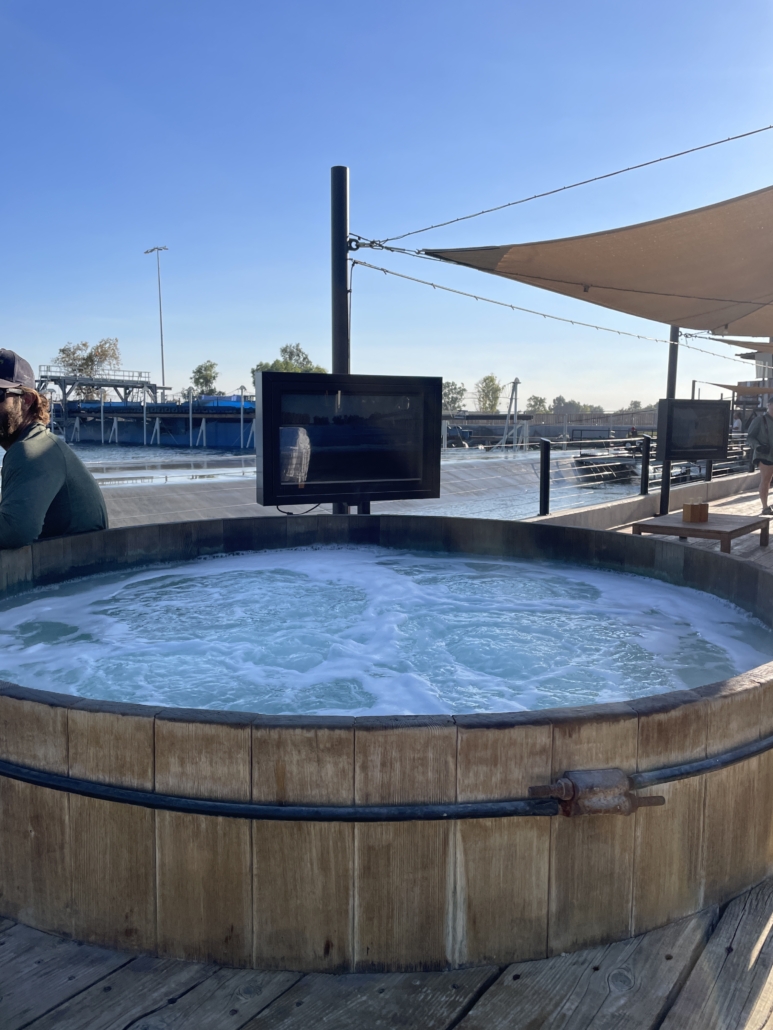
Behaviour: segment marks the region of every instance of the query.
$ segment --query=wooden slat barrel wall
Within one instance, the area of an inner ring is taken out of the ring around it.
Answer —
[[[641,810],[631,817],[539,818],[398,824],[271,823],[165,813],[70,795],[0,778],[0,914],[76,939],[156,954],[243,966],[323,971],[429,969],[527,960],[634,935],[730,898],[773,872],[773,755],[769,753],[725,770],[651,790],[667,795],[666,807]],[[614,705],[494,715],[364,718],[280,717],[122,705],[0,685],[0,757],[23,765],[112,784],[190,796],[270,802],[331,804],[493,800],[516,796],[570,768],[618,766],[631,772],[700,758],[773,732],[773,665],[718,684]],[[56,540],[0,553],[0,597],[49,582],[135,565],[270,547],[353,542],[405,548],[565,560],[647,575],[727,596],[771,624],[772,576],[752,565],[666,541],[550,526],[440,518],[311,516],[293,519],[251,519],[131,528]]]

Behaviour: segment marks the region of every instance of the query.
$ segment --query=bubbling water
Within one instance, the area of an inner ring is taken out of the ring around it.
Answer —
[[[607,702],[700,685],[733,676],[773,658],[773,634],[747,613],[708,594],[639,577],[553,563],[419,553],[362,547],[318,547],[210,558],[63,583],[2,604],[0,619],[0,677],[28,686],[102,699],[158,705],[293,714],[410,714],[488,712]]]

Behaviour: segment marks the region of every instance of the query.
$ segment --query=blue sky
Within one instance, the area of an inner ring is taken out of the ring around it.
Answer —
[[[273,358],[283,343],[300,341],[316,361],[329,366],[329,167],[341,163],[352,168],[351,226],[360,235],[383,237],[773,122],[770,57],[773,10],[766,2],[596,0],[590,4],[413,0],[382,3],[233,0],[0,0],[0,83],[2,107],[0,342],[43,364],[66,342],[118,336],[126,368],[159,370],[155,262],[142,251],[158,243],[170,247],[163,260],[167,379],[176,390],[186,386],[192,366],[209,357],[219,363],[223,390],[245,383],[254,361]],[[667,346],[633,341],[499,309],[357,268],[354,279],[352,371],[435,374],[470,384],[491,370],[505,380],[518,374],[525,394],[572,396],[610,407],[663,394]],[[584,233],[667,215],[771,184],[773,132],[414,238],[417,246],[500,244]],[[375,264],[525,306],[662,338],[665,328],[468,270],[375,253]],[[753,374],[748,366],[682,351],[678,392],[688,394],[692,378],[733,382]]]

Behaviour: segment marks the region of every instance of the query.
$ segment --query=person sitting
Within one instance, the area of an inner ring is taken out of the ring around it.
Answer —
[[[0,446],[6,452],[0,472],[0,549],[22,547],[40,538],[68,535],[106,529],[108,525],[106,506],[100,489],[93,477],[68,445],[47,429],[50,420],[48,399],[37,392],[33,371],[30,364],[13,351],[0,348]]]
[[[768,504],[768,497],[770,485],[773,478],[773,398],[768,401],[767,410],[756,417],[748,429],[747,438],[749,445],[753,447],[752,460],[759,461],[760,469],[760,475],[759,494],[762,505],[762,515],[773,515],[773,510]]]

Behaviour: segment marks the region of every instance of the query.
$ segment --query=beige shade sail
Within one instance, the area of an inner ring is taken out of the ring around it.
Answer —
[[[589,235],[531,243],[490,247],[426,250],[429,255],[647,319],[691,329],[709,331],[717,335],[773,336],[773,186],[726,201],[661,219]]]
[[[752,385],[748,386],[742,383],[735,385],[736,386],[720,383],[709,383],[711,385],[738,395],[759,396],[773,393],[773,386],[760,386]]]
[[[746,348],[752,352],[761,353],[773,353],[773,345],[769,342],[764,342],[732,339],[725,337],[708,337],[708,339],[714,342],[720,342],[730,346]],[[750,354],[745,356],[749,358]]]

